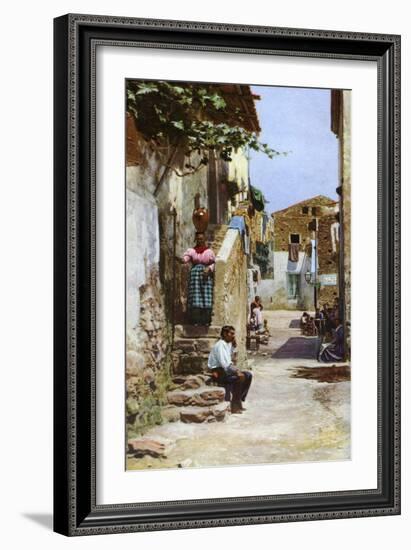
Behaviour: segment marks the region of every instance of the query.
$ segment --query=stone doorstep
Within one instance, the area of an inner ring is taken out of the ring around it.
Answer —
[[[199,388],[183,390],[174,390],[167,393],[167,399],[169,404],[172,405],[182,406],[193,405],[199,407],[206,407],[217,404],[224,400],[225,394],[225,389],[217,386],[204,386]]]
[[[181,421],[185,423],[197,423],[221,421],[225,419],[226,415],[230,410],[230,402],[224,401],[214,406],[206,408],[207,407],[194,407],[196,406],[185,407],[181,409],[180,416]]]
[[[203,326],[183,325],[175,325],[175,338],[216,338],[220,336],[221,327],[212,325],[208,327]]]

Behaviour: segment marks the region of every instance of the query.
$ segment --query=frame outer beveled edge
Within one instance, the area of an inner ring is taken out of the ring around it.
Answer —
[[[67,400],[68,414],[68,457],[72,456],[69,468],[68,497],[70,503],[69,526],[67,535],[84,535],[155,530],[175,529],[299,521],[340,518],[374,516],[400,513],[400,471],[399,454],[400,404],[399,400],[400,384],[400,316],[399,301],[400,279],[399,265],[400,259],[400,232],[399,223],[400,209],[400,129],[399,125],[400,111],[400,37],[396,35],[389,35],[265,27],[211,23],[169,21],[71,14],[67,16],[68,33],[69,69],[68,81],[69,91],[68,138],[69,152],[68,175],[68,240],[67,247],[69,296],[68,301],[68,392]],[[94,527],[87,527],[87,520],[83,526],[77,524],[76,511],[76,476],[75,463],[76,449],[76,387],[77,269],[77,231],[78,217],[77,176],[77,60],[78,53],[77,34],[78,26],[81,22],[96,25],[122,25],[172,29],[205,30],[215,32],[255,33],[278,34],[290,37],[327,38],[362,40],[372,40],[392,43],[393,52],[392,105],[394,130],[392,183],[394,204],[392,209],[394,297],[393,308],[393,345],[394,391],[395,397],[393,422],[396,435],[394,470],[394,505],[390,508],[383,508],[341,511],[326,511],[292,514],[265,515],[252,517],[221,518],[209,520],[195,520],[175,522],[162,521],[129,525],[114,525]]]

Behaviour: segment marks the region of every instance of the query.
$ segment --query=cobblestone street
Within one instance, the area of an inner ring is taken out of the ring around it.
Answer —
[[[253,374],[253,382],[242,414],[230,415],[222,422],[187,424],[180,421],[168,423],[151,429],[144,437],[163,442],[167,450],[165,459],[148,456],[141,458],[128,457],[128,469],[195,467],[334,460],[350,459],[350,370],[347,364],[329,365],[320,364],[315,360],[316,338],[301,337],[298,322],[301,312],[295,311],[264,311],[271,335],[268,346],[260,346],[259,352],[249,352],[249,364]]]

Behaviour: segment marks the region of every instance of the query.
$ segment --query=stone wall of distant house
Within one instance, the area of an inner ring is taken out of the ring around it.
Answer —
[[[308,225],[313,218],[321,218],[328,210],[334,206],[335,202],[324,196],[318,196],[309,201],[305,201],[301,204],[295,205],[283,210],[272,213],[274,220],[274,251],[288,251],[289,234],[300,234],[301,250],[309,243],[312,236],[312,231],[308,229]]]
[[[290,239],[290,234],[300,234],[300,251],[304,250],[306,245],[310,245],[311,233],[307,226],[312,218],[308,216],[298,215],[293,215],[286,213],[282,214],[276,214],[274,218],[274,251],[279,251],[288,252],[288,250]]]
[[[274,281],[273,285],[274,290],[272,303],[274,308],[279,308],[312,310],[314,306],[314,291],[313,286],[308,284],[305,279],[305,271],[311,271],[311,241],[314,237],[314,233],[307,225],[315,218],[317,222],[318,256],[319,274],[337,273],[338,250],[334,252],[332,241],[331,226],[338,222],[335,217],[336,202],[324,196],[318,196],[273,214],[274,224]],[[298,300],[292,300],[288,299],[287,282],[287,274],[289,270],[288,253],[291,233],[300,235],[299,256],[299,272],[300,296]],[[319,292],[318,297],[318,303],[333,302],[338,293],[338,286],[323,286]]]

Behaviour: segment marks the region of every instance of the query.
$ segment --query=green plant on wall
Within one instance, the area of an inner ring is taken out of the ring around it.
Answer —
[[[231,161],[233,152],[243,147],[247,147],[255,151],[264,153],[270,158],[283,154],[260,142],[256,133],[245,129],[243,117],[238,109],[229,109],[225,100],[216,87],[211,85],[177,84],[161,81],[129,81],[127,87],[127,110],[134,116],[137,129],[154,147],[171,147],[172,151],[166,165],[178,175],[183,176],[191,174],[208,164],[210,149],[218,157],[226,161]],[[177,169],[172,163],[177,150],[183,151],[185,157],[184,168]],[[195,161],[191,160],[193,153],[197,153]]]

